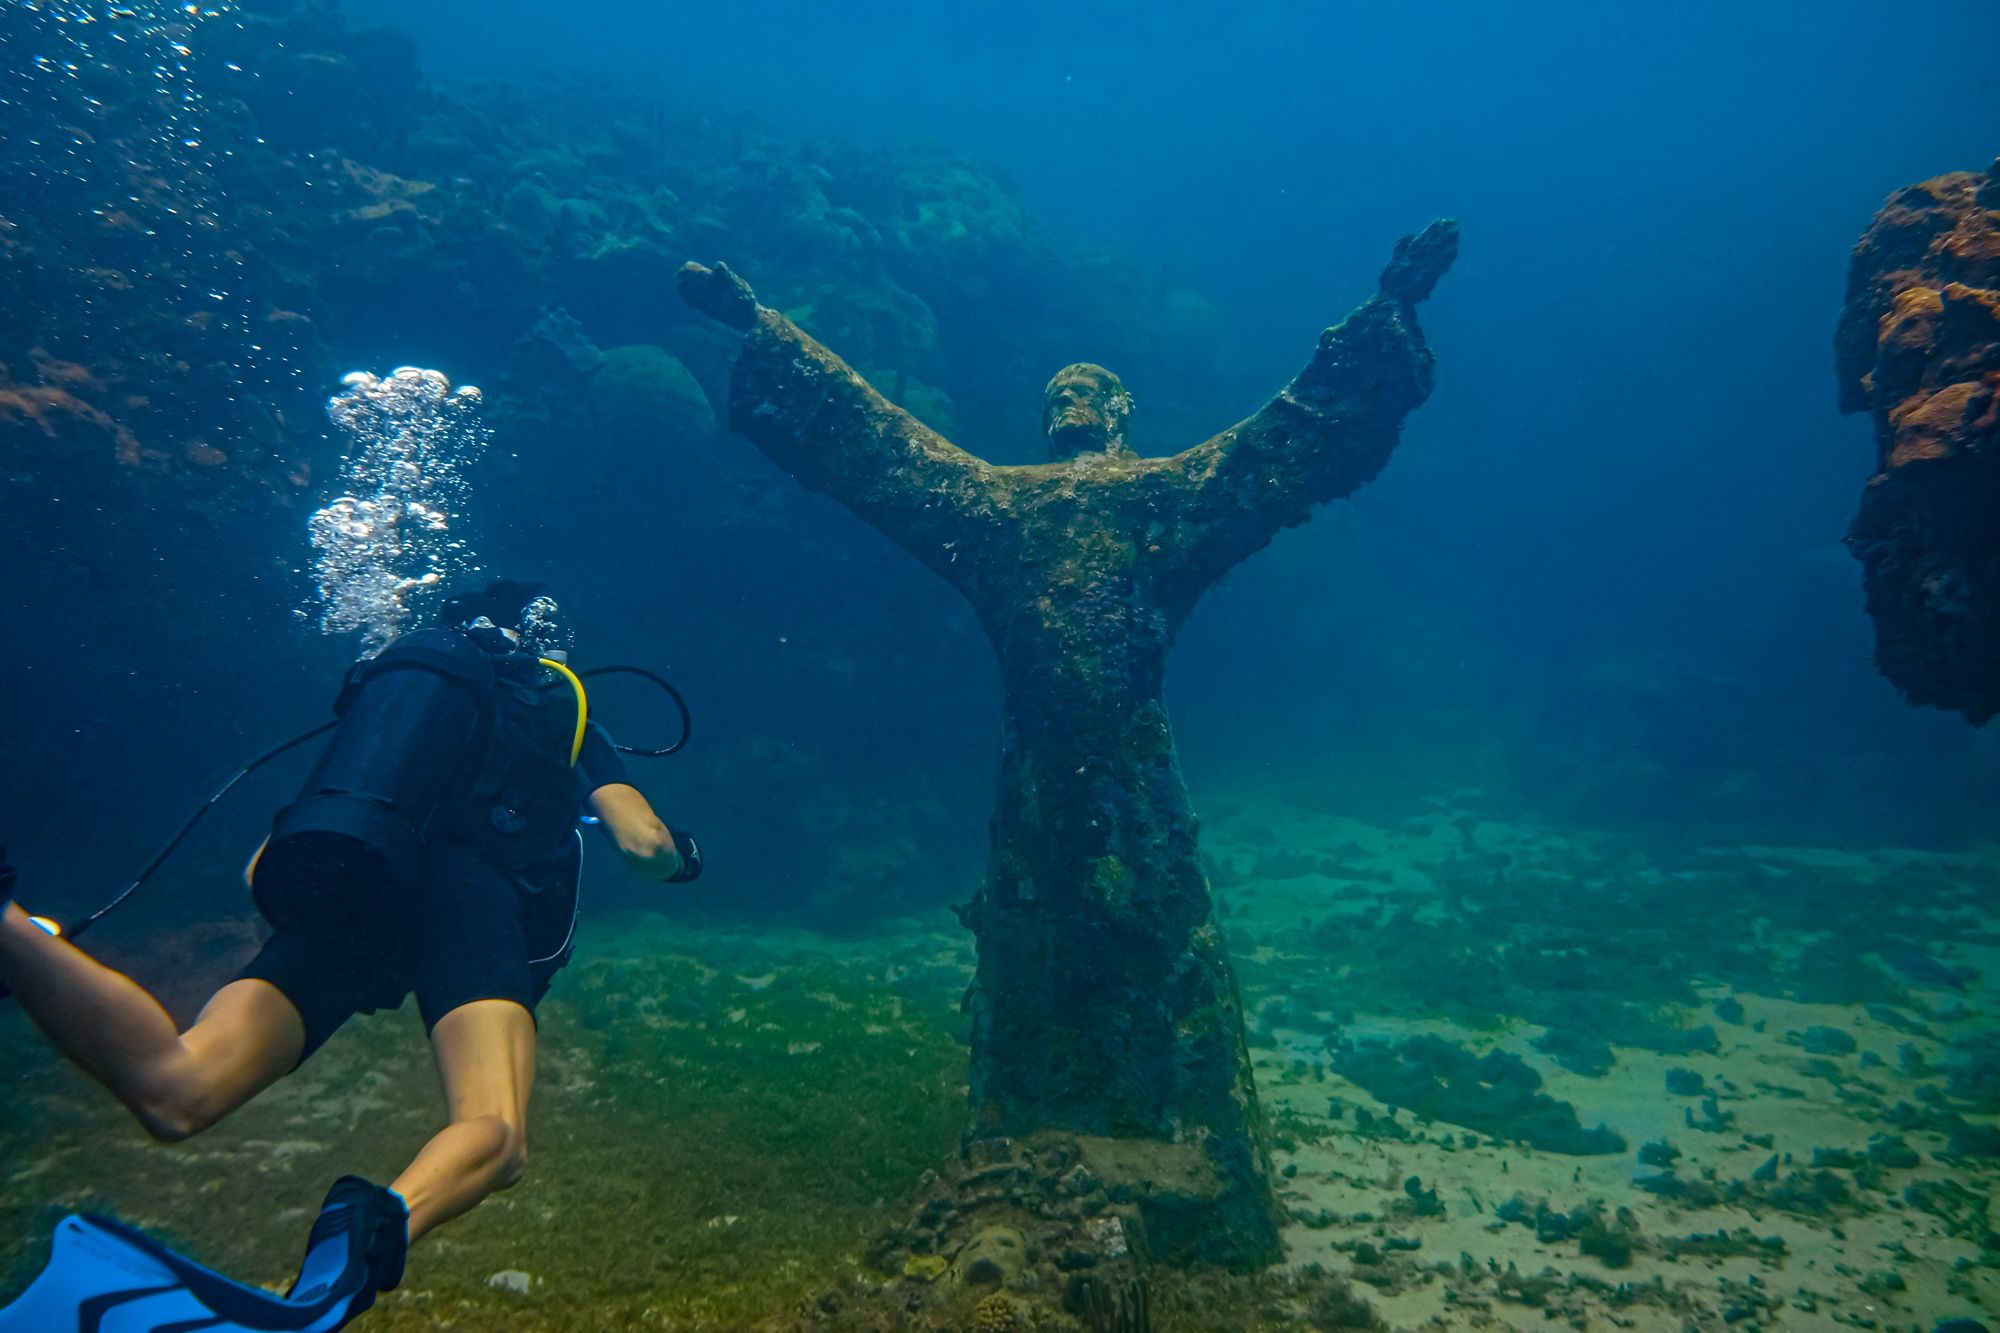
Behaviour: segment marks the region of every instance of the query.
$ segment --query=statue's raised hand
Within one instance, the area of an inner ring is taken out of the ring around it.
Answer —
[[[1459,226],[1454,220],[1442,219],[1432,223],[1419,234],[1402,238],[1380,278],[1381,296],[1406,305],[1413,305],[1427,299],[1435,285],[1456,259],[1459,242]]]
[[[712,268],[689,261],[677,273],[677,286],[682,299],[691,307],[724,325],[742,331],[748,331],[755,323],[758,305],[754,292],[746,281],[722,262]]]
[[[760,305],[748,282],[724,265],[685,264],[677,275],[678,292],[689,306],[744,335],[731,371],[727,423],[805,486],[838,500],[902,544],[950,581],[962,582],[973,568],[974,535],[993,530],[992,466],[964,452],[875,390],[849,365],[776,310]]]
[[[1379,292],[1322,334],[1306,367],[1268,403],[1249,418],[1175,458],[1174,464],[1194,482],[1185,523],[1196,532],[1175,580],[1187,604],[1222,571],[1264,546],[1279,529],[1305,521],[1315,506],[1352,493],[1379,473],[1396,445],[1404,418],[1429,396],[1434,359],[1417,321],[1416,310],[1457,256],[1458,224],[1441,220],[1399,242],[1381,276]]]

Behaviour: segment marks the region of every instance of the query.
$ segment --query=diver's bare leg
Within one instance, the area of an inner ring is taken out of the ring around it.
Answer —
[[[9,904],[0,917],[0,975],[29,1016],[64,1056],[98,1081],[131,1110],[151,1136],[174,1142],[213,1124],[295,1067],[303,1048],[305,1029],[296,1009],[280,992],[263,981],[243,980],[224,986],[206,1005],[194,1026],[183,1035],[163,1007],[133,979],[92,959],[69,942],[43,933],[18,906]]]
[[[492,1192],[514,1185],[525,1167],[527,1110],[535,1076],[536,1028],[530,1011],[514,1001],[491,999],[466,1003],[443,1016],[432,1029],[433,1046],[448,1105],[450,1124],[430,1141],[391,1186],[410,1206],[409,1237],[412,1242],[433,1228],[470,1210]]]

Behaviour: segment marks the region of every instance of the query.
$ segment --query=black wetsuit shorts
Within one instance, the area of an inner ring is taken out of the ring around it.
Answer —
[[[354,1013],[396,1008],[414,991],[427,1032],[452,1010],[481,999],[509,1000],[533,1011],[568,958],[576,881],[574,860],[520,879],[481,861],[461,846],[445,843],[432,846],[422,887],[404,915],[358,937],[276,931],[238,977],[265,981],[285,995],[303,1017],[305,1040],[301,1064]]]

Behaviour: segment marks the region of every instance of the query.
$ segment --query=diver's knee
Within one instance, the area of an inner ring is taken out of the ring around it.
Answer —
[[[477,1154],[478,1169],[491,1180],[493,1189],[506,1189],[517,1183],[525,1172],[527,1157],[525,1128],[506,1115],[494,1112],[458,1120],[456,1127],[460,1133],[476,1134],[478,1146],[471,1150]]]
[[[129,1107],[151,1140],[164,1145],[178,1144],[200,1133],[215,1124],[215,1117],[200,1115],[190,1104],[171,1096],[158,1099],[135,1099]]]
[[[496,1189],[509,1189],[518,1183],[524,1176],[527,1164],[527,1148],[525,1130],[521,1127],[504,1122],[506,1130],[506,1137],[499,1157]]]
[[[210,1128],[223,1118],[227,1109],[217,1105],[196,1080],[183,1075],[169,1075],[145,1081],[123,1099],[149,1137],[161,1144],[178,1144]]]

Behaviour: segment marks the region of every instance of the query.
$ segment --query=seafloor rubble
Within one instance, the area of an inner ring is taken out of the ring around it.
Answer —
[[[1273,1132],[1288,1263],[1258,1279],[1155,1271],[1148,1286],[1034,1325],[1027,1314],[1037,1230],[1031,1217],[929,1261],[877,1245],[910,1221],[906,1187],[952,1150],[963,1111],[969,942],[943,919],[860,940],[692,930],[641,916],[599,923],[549,1000],[530,1179],[424,1247],[405,1286],[366,1321],[386,1333],[451,1325],[510,1333],[630,1329],[1195,1331],[1402,1329],[1917,1329],[2000,1313],[2000,1064],[1992,1018],[2000,956],[1991,856],[1800,847],[1671,847],[1480,817],[1470,794],[1392,826],[1319,811],[1312,792],[1244,792],[1210,804],[1206,828]],[[436,1116],[430,1071],[411,1014],[357,1022],[295,1079],[224,1127],[173,1150],[153,1146],[43,1050],[15,1015],[0,1016],[0,1043],[21,1107],[0,1129],[0,1283],[32,1269],[52,1218],[65,1208],[107,1207],[254,1278],[282,1280],[326,1178],[346,1168],[389,1170]],[[1581,1009],[1610,1015],[1590,1061],[1548,1038]]]
[[[1913,702],[1958,711],[1978,725],[2000,713],[2000,446],[2000,161],[1986,172],[1949,173],[1901,191],[1890,199],[1855,249],[1837,342],[1841,410],[1871,413],[1876,429],[1878,470],[1867,484],[1848,541],[1865,570],[1868,609],[1877,626],[1877,665]]]

